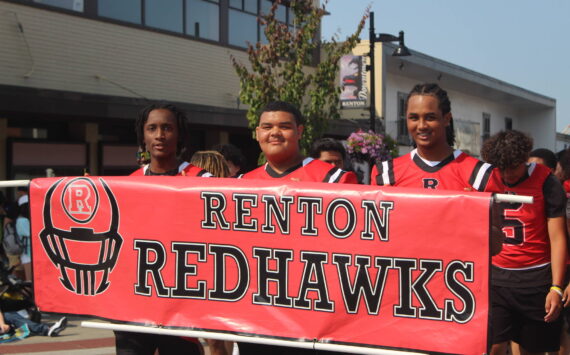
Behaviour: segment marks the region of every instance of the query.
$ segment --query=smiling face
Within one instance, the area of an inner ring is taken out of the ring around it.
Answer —
[[[432,95],[419,95],[417,94],[410,97],[408,101],[407,112],[407,128],[412,138],[415,142],[422,156],[429,159],[429,155],[439,155],[436,153],[445,152],[446,155],[450,148],[447,142],[446,133],[446,128],[450,125],[451,113],[443,114],[440,108],[438,99]]]
[[[265,112],[261,115],[259,124],[256,128],[256,138],[260,145],[260,147],[271,165],[278,165],[287,164],[291,161],[297,161],[300,155],[299,141],[303,130],[303,125],[297,125],[294,115],[288,112],[280,111]]]
[[[144,141],[147,151],[149,151],[152,160],[166,161],[171,160],[177,161],[176,160],[178,137],[178,132],[175,115],[170,110],[164,109],[155,109],[150,112],[143,128],[144,136]]]

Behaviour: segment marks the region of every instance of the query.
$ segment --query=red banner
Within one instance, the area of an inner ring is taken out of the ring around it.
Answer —
[[[431,191],[395,188],[378,189],[368,186],[310,183],[293,183],[277,186],[268,181],[167,177],[81,177],[36,179],[31,182],[32,237],[35,296],[41,311],[90,315],[130,323],[303,341],[422,351],[481,354],[487,351],[490,194]]]

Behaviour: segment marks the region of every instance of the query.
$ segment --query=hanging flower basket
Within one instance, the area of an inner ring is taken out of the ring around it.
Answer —
[[[385,143],[385,137],[382,135],[369,130],[368,132],[358,130],[350,135],[347,140],[347,151],[350,157],[356,161],[374,163],[387,160],[391,157],[391,152],[389,148]]]

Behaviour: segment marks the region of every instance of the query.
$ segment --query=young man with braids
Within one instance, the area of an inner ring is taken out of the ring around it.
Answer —
[[[406,118],[408,131],[417,147],[408,154],[392,160],[382,162],[373,167],[371,178],[371,185],[414,187],[430,189],[457,190],[485,190],[492,174],[492,167],[460,151],[453,148],[455,140],[451,110],[451,105],[447,92],[436,84],[417,84],[408,95],[406,106],[407,107]]]
[[[565,213],[566,197],[561,185],[546,166],[527,162],[532,146],[532,139],[523,133],[511,130],[497,133],[485,142],[481,151],[483,159],[498,168],[502,182],[501,193],[533,196],[534,200],[532,204],[509,203],[505,205],[504,215],[505,219],[503,230],[505,236],[502,252],[492,258],[491,283],[491,330],[493,344],[491,354],[506,354],[508,340],[512,340],[521,345],[521,354],[557,351],[559,347],[560,331],[562,323],[559,317],[562,305],[566,250],[566,230]]]
[[[406,106],[406,118],[408,131],[414,142],[416,148],[408,154],[391,160],[378,163],[373,167],[371,175],[371,185],[409,187],[446,190],[498,192],[499,178],[497,173],[492,166],[453,148],[455,137],[450,100],[446,91],[437,84],[427,83],[415,85],[408,96]],[[502,242],[501,223],[501,212],[499,206],[493,206],[493,214],[491,230],[491,252],[493,256],[500,251]]]
[[[305,158],[301,152],[299,141],[303,132],[303,116],[296,107],[286,102],[277,101],[269,103],[263,108],[256,131],[256,138],[267,160],[266,164],[242,176],[245,179],[258,179],[271,180],[281,184],[290,181],[301,181],[335,183],[357,183],[356,175],[351,172],[346,172],[323,161],[311,158]],[[309,354],[313,355],[319,353],[314,350],[248,343],[239,343],[239,349],[240,355],[247,355],[268,354],[277,355],[294,354],[298,355]],[[331,352],[321,352],[325,354],[335,354]]]

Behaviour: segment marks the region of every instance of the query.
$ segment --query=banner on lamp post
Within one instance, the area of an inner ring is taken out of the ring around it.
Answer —
[[[367,102],[368,96],[366,85],[366,72],[364,69],[364,63],[363,56],[349,55],[341,56],[340,63],[340,88],[341,86],[340,102],[342,108],[364,108]]]

